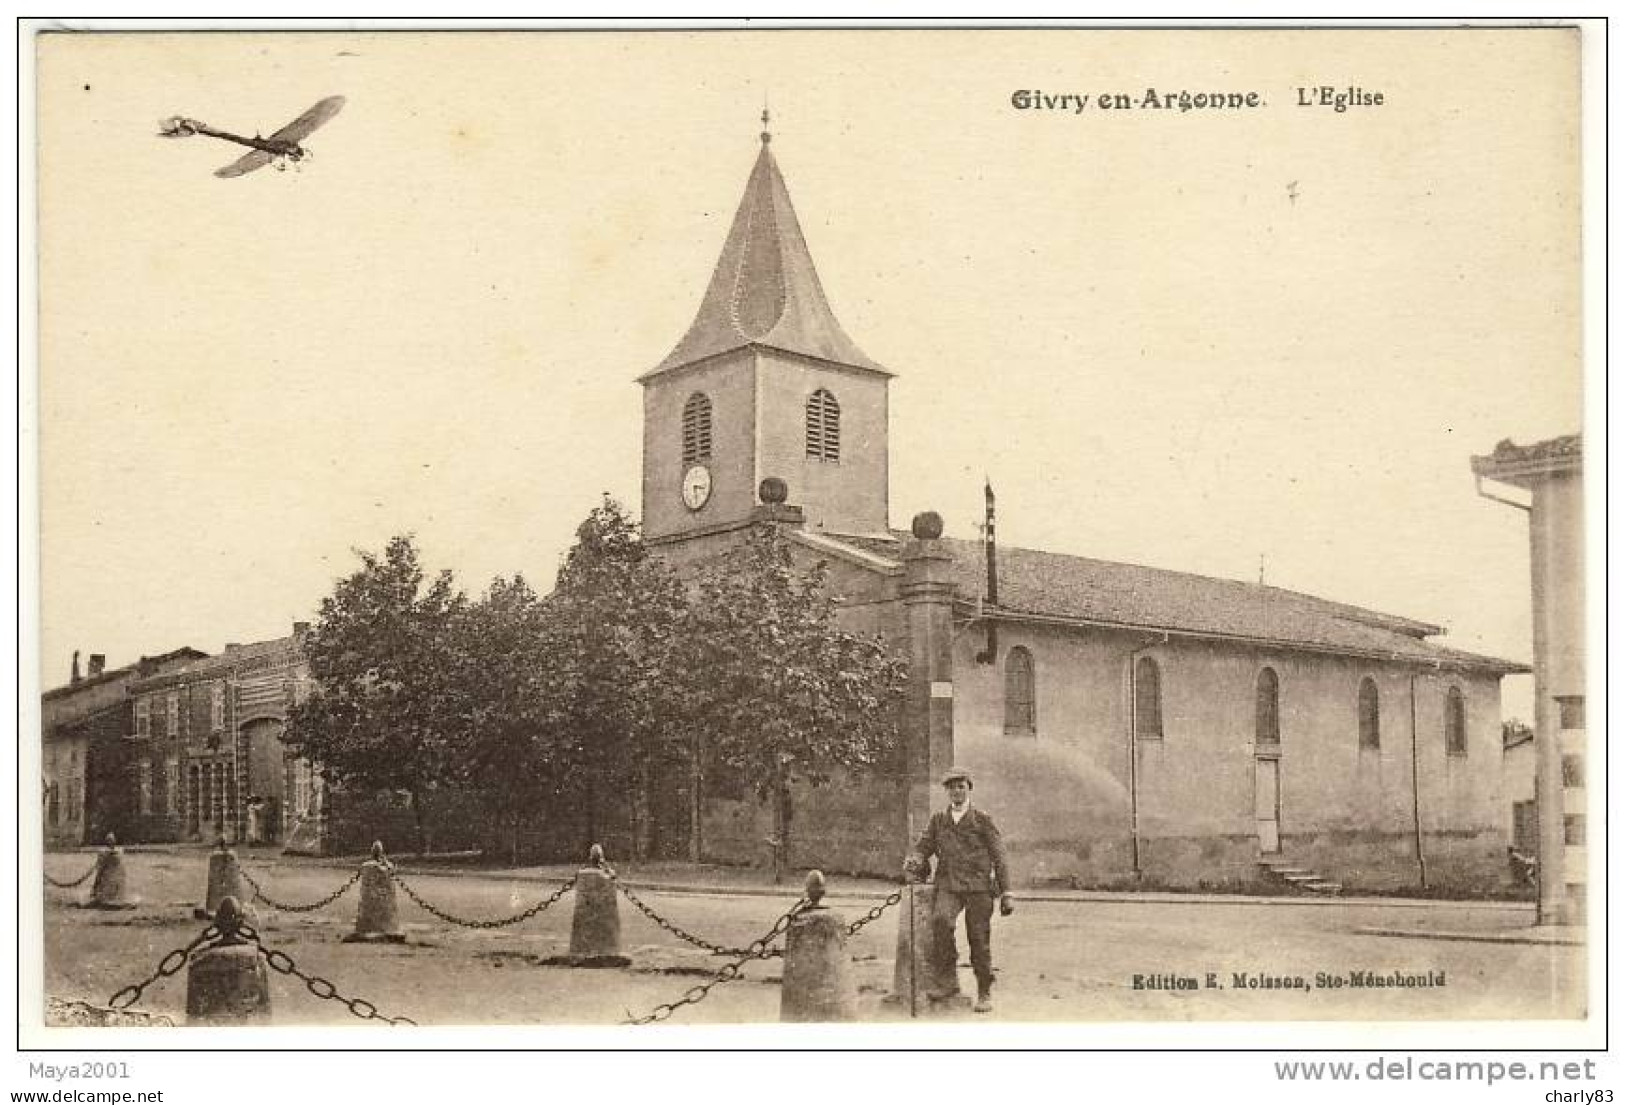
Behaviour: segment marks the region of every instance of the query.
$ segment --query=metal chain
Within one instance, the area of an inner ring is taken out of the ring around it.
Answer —
[[[81,885],[99,869],[100,859],[98,858],[87,871],[78,878],[70,882],[65,882],[55,879],[48,873],[44,873],[44,879],[47,884],[60,889],[72,889]]]
[[[389,876],[406,894],[417,905],[438,918],[452,924],[473,929],[494,929],[514,925],[540,914],[563,898],[576,884],[576,876],[563,884],[551,895],[526,910],[507,918],[496,920],[470,920],[457,917],[433,906],[418,895],[395,870],[389,869]]]
[[[862,916],[848,926],[846,931],[848,936],[856,935],[860,930],[870,923],[880,918],[886,911],[900,902],[903,895],[903,889],[899,888],[886,898],[883,903],[870,909]]]
[[[351,1014],[363,1020],[377,1020],[393,1026],[417,1026],[417,1022],[402,1016],[391,1017],[380,1014],[376,1005],[362,998],[347,998],[338,993],[333,983],[321,976],[303,973],[286,953],[266,948],[260,941],[257,934],[253,934],[252,939],[255,946],[270,968],[278,973],[297,978],[303,982],[310,993],[321,999],[337,1001],[346,1006]]]
[[[733,948],[714,943],[693,934],[664,918],[635,895],[628,886],[620,881],[614,871],[606,866],[603,870],[619,891],[636,908],[659,927],[687,943],[720,956],[735,956],[754,955],[749,949]],[[770,956],[782,956],[782,951],[772,950]]]
[[[296,905],[280,902],[268,895],[245,867],[239,866],[239,872],[252,891],[255,897],[274,909],[292,913],[304,913],[313,912],[335,902],[360,880],[362,872],[358,867],[351,878],[331,894],[315,902],[304,905]]]
[[[163,957],[154,973],[143,981],[123,988],[112,995],[106,1003],[112,1008],[120,1011],[127,1009],[140,999],[145,989],[160,979],[172,976],[185,968],[192,952],[207,941],[218,938],[222,931],[214,924],[210,922],[192,942],[184,947],[173,950]]]
[[[691,987],[678,999],[657,1006],[646,1015],[639,1017],[629,1015],[626,1023],[633,1025],[644,1025],[666,1020],[682,1007],[696,1004],[704,1000],[715,987],[741,978],[743,965],[753,960],[771,958],[772,952],[767,946],[787,930],[794,918],[811,904],[807,899],[801,899],[776,921],[768,932],[753,942],[738,958],[724,966],[709,981]]]

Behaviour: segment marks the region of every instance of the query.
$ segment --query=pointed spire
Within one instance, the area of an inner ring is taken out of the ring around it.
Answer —
[[[754,344],[888,375],[892,374],[868,357],[843,330],[829,306],[771,148],[770,113],[763,106],[760,150],[711,280],[692,325],[673,351],[641,380],[699,360]]]

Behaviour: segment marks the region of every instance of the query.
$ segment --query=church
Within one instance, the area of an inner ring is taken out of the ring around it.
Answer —
[[[906,532],[892,529],[888,471],[888,368],[872,360],[842,327],[825,294],[765,128],[759,153],[695,319],[673,349],[637,381],[643,389],[642,518],[646,542],[680,572],[718,555],[757,523],[779,526],[806,562],[825,562],[848,628],[879,636],[912,663],[899,769],[797,795],[797,866],[895,876],[911,834],[941,800],[934,780],[954,762],[976,773],[975,800],[1000,819],[1018,886],[1377,891],[1427,887],[1479,894],[1507,884],[1507,834],[1501,802],[1501,677],[1528,667],[1437,643],[1443,627],[1264,585],[996,544],[990,488],[986,532],[974,540],[943,536],[941,519],[925,510]],[[771,825],[767,809],[719,786],[703,790],[689,851],[710,862],[762,862]]]

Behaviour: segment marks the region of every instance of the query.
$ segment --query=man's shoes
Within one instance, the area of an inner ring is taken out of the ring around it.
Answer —
[[[973,1012],[978,1013],[990,1013],[993,1009],[993,1004],[991,998],[990,992],[986,990],[981,990],[973,1007]]]
[[[949,1001],[960,996],[961,990],[957,987],[951,988],[934,988],[927,991],[926,996],[931,1002],[942,1002]]]

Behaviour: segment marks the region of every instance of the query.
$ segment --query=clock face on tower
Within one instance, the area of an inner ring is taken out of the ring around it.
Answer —
[[[687,469],[682,479],[682,496],[684,504],[692,511],[698,511],[705,505],[711,494],[712,484],[710,471],[706,466],[696,464]]]

